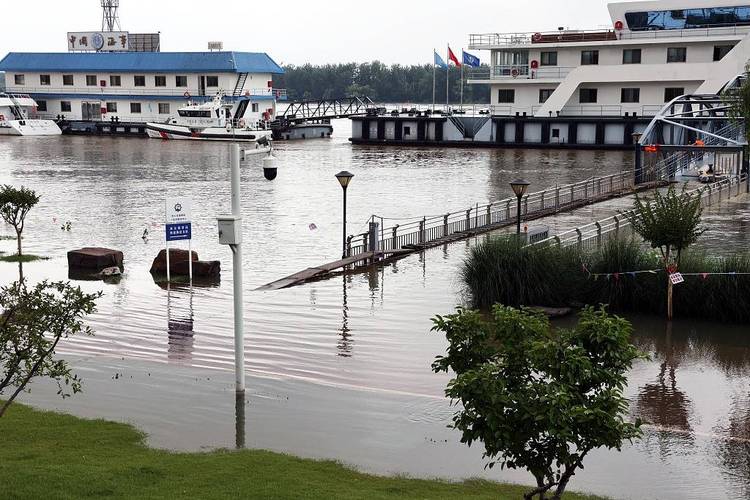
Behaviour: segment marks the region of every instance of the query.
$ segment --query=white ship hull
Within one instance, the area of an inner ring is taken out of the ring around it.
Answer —
[[[0,136],[52,136],[61,135],[62,132],[58,125],[52,120],[14,120],[8,121],[0,122]]]
[[[179,125],[151,123],[146,123],[146,132],[150,138],[169,140],[191,140],[214,141],[230,141],[255,142],[262,138],[271,139],[272,132],[267,130],[233,129],[229,129],[218,127],[212,127],[197,129]]]

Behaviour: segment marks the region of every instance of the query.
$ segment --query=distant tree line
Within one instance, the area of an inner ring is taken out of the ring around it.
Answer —
[[[430,64],[405,66],[397,64],[389,66],[377,61],[370,63],[356,63],[315,65],[307,64],[302,66],[288,65],[284,67],[286,74],[275,77],[274,86],[278,88],[286,88],[290,99],[299,100],[340,98],[350,96],[366,96],[377,102],[384,103],[431,103],[433,94],[433,69]],[[489,87],[485,85],[472,85],[464,84],[464,103],[489,104]],[[459,69],[451,66],[450,75],[450,101],[457,104],[460,98],[461,86]],[[438,68],[436,74],[436,103],[445,103],[446,95],[446,70]]]

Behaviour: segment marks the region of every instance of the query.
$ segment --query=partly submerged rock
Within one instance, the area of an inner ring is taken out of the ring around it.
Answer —
[[[104,248],[90,247],[69,251],[67,255],[69,268],[74,269],[86,269],[100,271],[106,268],[116,267],[122,270],[124,258],[123,252],[116,250]]]
[[[171,274],[175,276],[188,276],[190,260],[192,259],[193,272],[193,276],[197,278],[210,278],[220,276],[221,266],[219,261],[200,261],[197,252],[193,251],[192,254],[185,250],[175,249],[170,249],[169,252],[170,261],[169,265]],[[161,250],[153,262],[150,271],[153,275],[163,275],[167,273],[166,250]]]

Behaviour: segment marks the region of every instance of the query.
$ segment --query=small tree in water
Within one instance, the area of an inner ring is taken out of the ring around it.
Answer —
[[[39,202],[40,198],[33,190],[28,189],[22,186],[19,190],[9,185],[4,185],[0,190],[0,217],[7,223],[13,226],[16,232],[17,238],[18,257],[22,256],[22,233],[24,229],[25,219],[29,211]]]
[[[66,397],[81,391],[81,382],[64,360],[55,359],[55,350],[62,339],[75,335],[92,335],[91,329],[83,324],[83,317],[95,311],[95,301],[101,294],[84,294],[79,287],[73,287],[66,283],[55,283],[43,282],[30,289],[22,280],[0,290],[0,398],[8,398],[0,407],[0,418],[12,403],[27,387],[34,377],[49,377],[57,382],[59,395]],[[9,396],[5,397],[4,392],[9,392]]]
[[[626,215],[634,231],[654,248],[658,248],[662,255],[664,266],[669,274],[678,270],[680,265],[682,254],[688,247],[696,242],[704,230],[700,228],[701,218],[703,209],[700,196],[692,196],[684,190],[679,195],[672,185],[664,195],[657,190],[652,199],[644,200],[636,196],[633,210]],[[673,317],[673,284],[667,275],[668,285],[667,315],[670,321]]]
[[[449,343],[446,356],[437,358],[432,368],[436,372],[455,372],[455,378],[449,382],[445,395],[462,406],[453,419],[453,427],[463,432],[462,441],[471,446],[476,440],[484,444],[488,467],[526,468],[535,478],[538,486],[523,497],[528,500],[537,497],[544,500],[552,490],[552,499],[560,499],[576,471],[583,468],[583,461],[592,450],[602,447],[620,450],[623,443],[640,436],[640,422],[630,423],[625,421],[629,403],[622,394],[626,381],[626,373],[640,354],[630,342],[631,326],[625,319],[608,315],[604,309],[588,308],[582,312],[577,327],[570,330],[553,330],[543,314],[499,306],[494,307],[491,321],[484,320],[480,313],[461,309],[454,315],[435,318],[433,331],[444,332]]]

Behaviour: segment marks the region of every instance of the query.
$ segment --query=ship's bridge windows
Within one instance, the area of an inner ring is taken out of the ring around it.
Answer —
[[[581,52],[581,65],[599,65],[599,50],[585,50]]]
[[[158,107],[159,114],[170,114],[170,104],[168,103],[160,103],[159,102]]]
[[[541,52],[540,59],[540,66],[557,66],[558,62],[558,53],[555,51],[547,51]]]
[[[70,74],[66,74],[68,75],[63,75],[63,85],[66,86],[73,86],[74,84],[74,75]]]
[[[211,110],[178,110],[178,114],[182,117],[199,118],[211,118]]]
[[[115,87],[120,87],[121,85],[121,76],[117,75],[111,75],[110,78],[110,86]]]
[[[583,88],[579,90],[579,102],[582,104],[590,104],[597,103],[598,93],[597,89]]]
[[[135,75],[134,78],[134,86],[137,87],[145,87],[146,85],[146,79],[145,75]]]
[[[670,102],[680,96],[685,95],[685,88],[665,88],[665,93],[664,102],[666,103]]]
[[[529,51],[525,50],[519,51],[499,51],[495,53],[495,64],[498,66],[528,66],[529,62]]]
[[[640,88],[623,88],[621,91],[621,103],[640,103]]]
[[[131,114],[140,114],[142,111],[142,107],[141,103],[130,103],[130,110]]]
[[[626,13],[625,16],[629,29],[633,31],[666,30],[673,30],[735,26],[750,26],[750,6],[734,6],[730,7],[698,8],[656,11],[632,12]]]
[[[155,87],[166,87],[167,85],[167,77],[165,76],[158,75],[154,77]]]
[[[540,89],[539,92],[539,103],[541,104],[545,103],[554,92],[554,89]]]
[[[95,75],[86,75],[86,85],[89,86],[97,86],[97,76]]]
[[[515,103],[515,89],[498,89],[498,103]]]
[[[14,79],[15,85],[25,85],[25,75],[23,74],[16,74],[15,76],[14,74]]]
[[[46,112],[47,110],[47,101],[39,100],[36,101],[37,105],[36,107],[38,112]]]
[[[47,74],[44,74],[40,75],[40,85],[44,86],[48,86],[51,85],[51,76]]]
[[[669,47],[667,50],[667,63],[675,63],[686,62],[687,48],[685,47]]]
[[[714,51],[713,58],[714,61],[719,61],[723,59],[734,47],[734,45],[720,45],[714,47]]]
[[[641,49],[624,49],[623,52],[623,64],[641,64],[641,56],[642,52]]]
[[[218,87],[219,85],[219,77],[217,76],[207,76],[206,79],[206,87]]]
[[[176,87],[187,87],[188,85],[188,80],[187,76],[177,75],[179,76],[175,76],[175,83]]]
[[[69,101],[61,101],[60,105],[61,109],[61,112],[71,112],[72,108],[71,102]]]

